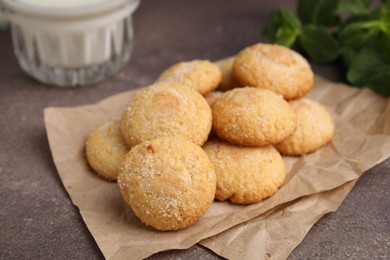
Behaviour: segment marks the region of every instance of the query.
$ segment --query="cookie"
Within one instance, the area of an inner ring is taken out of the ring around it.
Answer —
[[[125,140],[122,136],[120,129],[120,119],[115,119],[106,122],[103,124],[95,128],[89,135],[86,142],[86,157],[89,164],[94,171],[99,175],[108,180],[116,181],[118,172],[118,168],[125,155],[129,150]]]
[[[123,198],[137,216],[146,224],[158,230],[175,230],[182,229],[193,224],[202,217],[213,202],[216,186],[216,177],[212,163],[202,148],[182,138],[163,137],[144,142],[132,148],[121,165],[118,180],[121,193]]]
[[[213,103],[214,105],[214,102],[225,92],[219,91],[214,91],[207,93],[205,96],[205,98],[210,107],[211,107]]]
[[[233,67],[233,72],[236,79],[241,85],[269,89],[283,96],[286,100],[296,99],[301,97],[311,90],[314,79],[313,72],[309,64],[301,55],[294,51],[283,46],[259,43],[244,49],[236,56]]]
[[[203,95],[213,90],[218,86],[220,82],[222,77],[221,72],[218,67],[214,64],[207,60],[195,60],[193,61],[181,62],[173,65],[166,70],[158,77],[157,82],[161,82],[165,81],[178,83],[178,84],[190,87],[194,89]]]
[[[237,88],[224,93],[221,97],[218,98],[212,106],[213,124],[213,130],[219,137],[233,144],[248,146],[262,146],[279,143],[294,133],[297,122],[296,115],[292,109],[282,96],[276,94],[272,91],[266,89],[249,87]]]
[[[207,142],[203,147],[214,165],[215,170],[217,177],[217,185],[215,198],[220,201],[229,200],[236,204],[247,204],[256,203],[264,199],[273,195],[283,183],[285,179],[285,166],[282,158],[280,154],[272,145],[261,147],[245,147],[235,146],[219,140],[213,140]]]
[[[133,96],[127,108],[122,115],[122,122],[121,126],[122,134],[130,147],[147,140],[151,140],[163,136],[175,136],[186,138],[190,141],[198,145],[203,145],[207,139],[211,129],[211,110],[204,97],[194,90],[190,88],[171,82],[159,82],[139,91]]]
[[[282,154],[289,155],[301,155],[315,151],[330,142],[334,134],[335,126],[332,117],[324,107],[316,102],[305,98],[303,99],[296,100],[289,102],[290,105],[297,115],[298,121],[297,128],[294,134],[280,143],[275,146]]]
[[[235,79],[233,72],[234,57],[230,57],[219,61],[215,63],[219,68],[222,73],[222,78],[221,82],[217,88],[217,90],[223,91],[227,91],[240,86],[238,82]]]

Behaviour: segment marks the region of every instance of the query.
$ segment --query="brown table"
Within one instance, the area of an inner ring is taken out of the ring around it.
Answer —
[[[42,84],[25,75],[20,69],[14,57],[9,32],[0,32],[0,170],[0,259],[103,259],[102,255],[80,216],[78,210],[71,202],[59,178],[51,157],[43,121],[43,108],[50,106],[72,106],[92,103],[116,93],[146,85],[153,82],[158,74],[169,65],[182,60],[201,59],[215,60],[232,55],[248,45],[265,40],[260,32],[273,7],[283,5],[293,9],[294,1],[257,1],[253,0],[241,1],[226,0],[200,1],[163,0],[159,1],[143,0],[134,18],[136,38],[134,51],[130,63],[115,76],[98,85],[80,88],[63,89]],[[370,170],[362,177],[336,213],[326,215],[314,226],[305,239],[290,255],[290,259],[390,259],[390,158]],[[196,245],[187,250],[163,252],[150,257],[154,259],[212,259],[218,257],[208,249]],[[336,67],[314,65],[315,72],[332,80],[341,81],[343,76]]]

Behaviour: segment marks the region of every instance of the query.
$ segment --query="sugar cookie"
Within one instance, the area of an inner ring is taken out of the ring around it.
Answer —
[[[219,61],[215,63],[218,66],[222,73],[222,78],[221,82],[217,88],[217,90],[224,91],[230,90],[237,87],[240,87],[239,83],[236,81],[233,72],[234,57],[230,57]]]
[[[289,102],[290,105],[297,115],[297,128],[294,134],[275,146],[282,154],[291,155],[300,155],[312,152],[327,144],[333,138],[335,127],[332,117],[324,107],[316,102],[305,98],[303,99],[296,100]]]
[[[283,46],[259,43],[244,49],[235,58],[233,69],[236,80],[242,85],[270,89],[281,95],[288,100],[295,99],[301,97],[305,94],[312,88],[314,79],[313,72],[309,64],[301,55],[294,51]]]
[[[190,141],[198,145],[203,145],[210,133],[212,120],[211,115],[211,110],[204,97],[194,90],[190,88],[171,82],[159,82],[139,91],[133,96],[127,108],[122,115],[122,122],[121,127],[122,133],[128,144],[131,147],[141,142],[163,136],[176,136],[186,138]]]
[[[96,173],[108,180],[116,181],[118,172],[118,168],[125,155],[129,150],[125,140],[122,136],[120,129],[120,119],[115,119],[106,122],[103,124],[95,128],[89,135],[86,142],[86,157],[89,164]]]
[[[150,141],[146,141],[132,148],[121,165],[118,180],[121,193],[124,199],[130,206],[135,214],[146,224],[160,230],[178,230],[193,224],[204,214],[213,202],[216,186],[216,177],[212,163],[205,152],[200,147],[181,138],[161,137]]]
[[[227,199],[236,204],[245,204],[256,203],[274,194],[283,183],[285,178],[285,166],[282,158],[278,151],[271,145],[262,147],[245,147],[235,146],[220,140],[213,140],[207,142],[203,147],[213,163],[217,177],[216,199],[223,201]]]
[[[213,91],[208,93],[205,95],[205,98],[210,107],[214,104],[214,102],[225,92],[217,91]]]
[[[190,87],[194,89],[203,95],[213,90],[218,86],[220,82],[222,77],[221,72],[218,67],[214,64],[207,60],[195,60],[193,61],[181,62],[173,65],[166,70],[158,77],[157,82],[161,82],[165,81],[174,82],[178,83],[178,84]]]
[[[269,90],[265,89],[249,87],[237,88],[224,93],[221,97],[218,98],[212,106],[213,122],[213,130],[219,137],[233,144],[248,146],[261,146],[278,143],[294,133],[296,126],[296,116],[294,112],[288,104],[282,97]]]

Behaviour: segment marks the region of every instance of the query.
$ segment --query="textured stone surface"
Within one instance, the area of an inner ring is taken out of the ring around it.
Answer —
[[[356,185],[336,212],[326,215],[318,222],[313,227],[304,240],[293,252],[289,257],[293,259],[390,259],[390,223],[389,219],[390,193],[389,189],[390,185],[390,158],[383,163],[371,169],[362,176],[358,181]]]
[[[52,160],[43,123],[43,108],[50,106],[71,106],[92,103],[111,95],[130,89],[146,85],[154,81],[160,72],[175,62],[197,58],[215,60],[232,55],[248,45],[264,40],[259,32],[269,16],[269,10],[278,5],[288,5],[291,9],[295,2],[278,0],[271,1],[237,0],[189,1],[169,0],[161,1],[143,0],[134,18],[136,38],[133,56],[130,62],[115,76],[100,84],[81,88],[64,89],[44,85],[25,75],[19,68],[13,54],[9,32],[0,32],[0,209],[0,259],[102,259],[103,256],[83,222],[77,208],[73,206],[59,178]],[[389,205],[390,159],[372,169],[361,179],[336,213],[327,215],[316,224],[302,243],[291,255],[290,259],[344,259],[348,258],[369,259],[389,259],[390,243]],[[150,259],[214,259],[218,258],[211,251],[197,245],[187,250],[179,250],[159,253]],[[329,66],[314,66],[315,72],[333,80],[341,80],[341,75],[337,68]]]

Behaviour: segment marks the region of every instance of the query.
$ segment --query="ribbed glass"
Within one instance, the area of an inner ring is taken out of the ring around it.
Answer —
[[[42,30],[38,27],[23,27],[15,23],[11,24],[12,36],[16,56],[23,70],[40,81],[46,83],[61,86],[72,86],[92,84],[99,82],[113,74],[117,71],[129,60],[133,45],[133,32],[132,17],[131,14],[110,24],[91,29],[87,32],[79,30],[58,31],[54,30]]]

